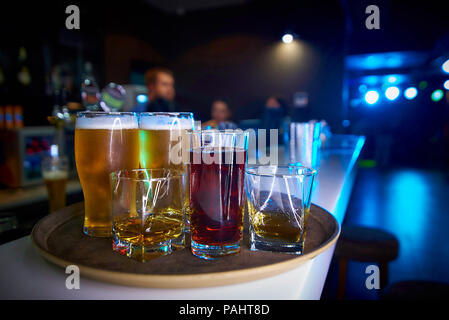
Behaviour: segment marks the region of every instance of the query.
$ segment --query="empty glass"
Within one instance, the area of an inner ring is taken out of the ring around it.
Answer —
[[[286,147],[285,149],[287,154],[286,158],[290,164],[299,164],[306,167],[313,168],[318,168],[320,159],[320,152],[321,142],[320,138],[321,128],[321,123],[317,121],[308,121],[310,122],[298,123],[290,123],[288,134],[284,136],[288,139],[285,142]]]
[[[153,253],[168,254],[177,248],[176,243],[183,243],[184,231],[185,216],[184,207],[184,187],[185,183],[183,171],[164,169],[135,169],[115,172],[111,174],[112,198],[113,238],[113,250],[140,261],[146,261],[154,256]]]
[[[258,250],[277,251],[295,254],[302,254],[304,247],[305,231],[307,224],[307,218],[310,210],[312,189],[316,170],[299,166],[253,166],[246,169],[245,184],[250,227],[250,250]]]

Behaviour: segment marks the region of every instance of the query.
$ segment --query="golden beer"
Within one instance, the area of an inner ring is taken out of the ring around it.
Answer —
[[[141,168],[160,169],[184,169],[189,158],[189,138],[187,132],[193,129],[193,117],[192,113],[163,113],[156,112],[152,113],[142,113],[140,116],[140,146],[141,150],[140,159]]]
[[[111,204],[110,173],[118,170],[139,168],[139,133],[137,119],[134,113],[118,113],[84,112],[78,114],[75,132],[75,156],[78,173],[83,190],[85,210],[84,233],[91,236],[102,237],[110,237],[112,229]]]
[[[184,178],[185,180],[183,200],[184,198],[184,211],[186,214],[186,226],[189,227],[189,207],[188,203],[189,197],[189,184],[190,176],[188,171],[189,151],[189,140],[188,131],[193,129],[194,125],[193,113],[156,113],[142,113],[140,116],[139,128],[140,126],[140,167],[150,169],[164,169],[179,170],[185,173]],[[182,246],[184,242],[183,238],[178,244]]]
[[[66,207],[66,185],[68,178],[68,172],[63,170],[56,170],[54,171],[43,171],[43,176],[47,190],[48,194],[50,212],[53,212],[62,208]]]
[[[172,130],[156,129],[141,129],[139,134],[140,136],[140,146],[141,150],[140,159],[141,167],[149,169],[171,169],[184,170],[186,164],[188,160],[189,151],[188,146],[188,137],[186,129],[177,129]]]

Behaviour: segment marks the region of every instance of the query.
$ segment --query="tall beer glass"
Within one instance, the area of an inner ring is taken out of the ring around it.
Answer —
[[[185,204],[184,208],[186,215],[186,228],[189,228],[189,208],[188,204],[189,180],[188,168],[189,156],[189,139],[188,132],[194,129],[194,121],[193,114],[189,112],[151,112],[140,114],[139,124],[140,130],[140,146],[141,150],[140,157],[140,164],[141,168],[150,169],[161,169],[180,170],[185,172]],[[184,245],[184,239],[179,239],[178,243],[182,248]]]
[[[141,167],[147,169],[184,169],[189,157],[189,140],[187,132],[193,130],[194,124],[193,114],[188,112],[150,112],[148,113],[141,113],[139,122],[140,132],[140,148],[141,146],[140,161]]]
[[[112,228],[111,193],[109,177],[110,173],[118,170],[139,168],[139,140],[138,119],[136,114],[131,112],[122,113],[116,112],[109,113],[101,112],[77,112],[75,135],[75,157],[77,169],[84,195],[85,206],[84,233],[90,236],[101,237],[111,237]]]

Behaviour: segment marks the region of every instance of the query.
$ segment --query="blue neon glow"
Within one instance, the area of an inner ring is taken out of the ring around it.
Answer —
[[[394,100],[399,97],[400,91],[398,87],[390,87],[386,89],[385,94],[386,98],[390,100]]]
[[[379,94],[378,92],[374,90],[370,90],[365,94],[364,98],[366,102],[367,103],[371,105],[375,104],[379,99]]]
[[[141,94],[137,95],[136,99],[138,103],[146,103],[148,100],[148,96],[144,94]]]
[[[441,69],[442,67],[442,69],[445,73],[449,73],[449,59],[447,60],[443,63]]]
[[[398,80],[396,76],[389,76],[387,80],[389,83],[394,83]]]
[[[417,88],[413,87],[410,87],[405,90],[404,95],[407,98],[405,99],[411,100],[415,98],[417,96],[418,92]]]
[[[367,88],[368,87],[364,84],[360,84],[362,85],[359,85],[358,89],[360,90],[358,91],[362,93],[366,92]]]
[[[390,184],[387,190],[387,196],[390,201],[389,212],[395,212],[395,214],[384,216],[386,221],[395,230],[400,230],[402,234],[415,235],[418,239],[414,238],[413,241],[425,241],[426,236],[422,236],[427,232],[431,232],[431,225],[428,220],[424,218],[422,212],[425,212],[432,200],[432,181],[426,175],[414,170],[403,170],[392,175]],[[405,214],[407,216],[406,223],[403,218]],[[416,201],[409,201],[413,199]]]
[[[446,90],[449,90],[449,80],[446,80],[443,85]]]

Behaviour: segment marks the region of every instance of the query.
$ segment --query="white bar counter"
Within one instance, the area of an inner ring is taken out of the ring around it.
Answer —
[[[38,254],[32,245],[30,237],[27,236],[0,246],[0,299],[171,299],[202,300],[215,299],[232,300],[247,299],[251,300],[266,299],[318,299],[321,295],[334,247],[319,255],[294,269],[275,276],[255,281],[226,286],[189,289],[162,289],[127,287],[98,281],[81,276],[79,290],[68,290],[65,285],[67,275],[63,269],[48,262]],[[334,135],[321,151],[321,160],[312,202],[326,209],[334,215],[340,224],[342,224],[352,188],[356,169],[356,163],[365,140],[364,137]],[[322,265],[327,266],[325,272]]]

